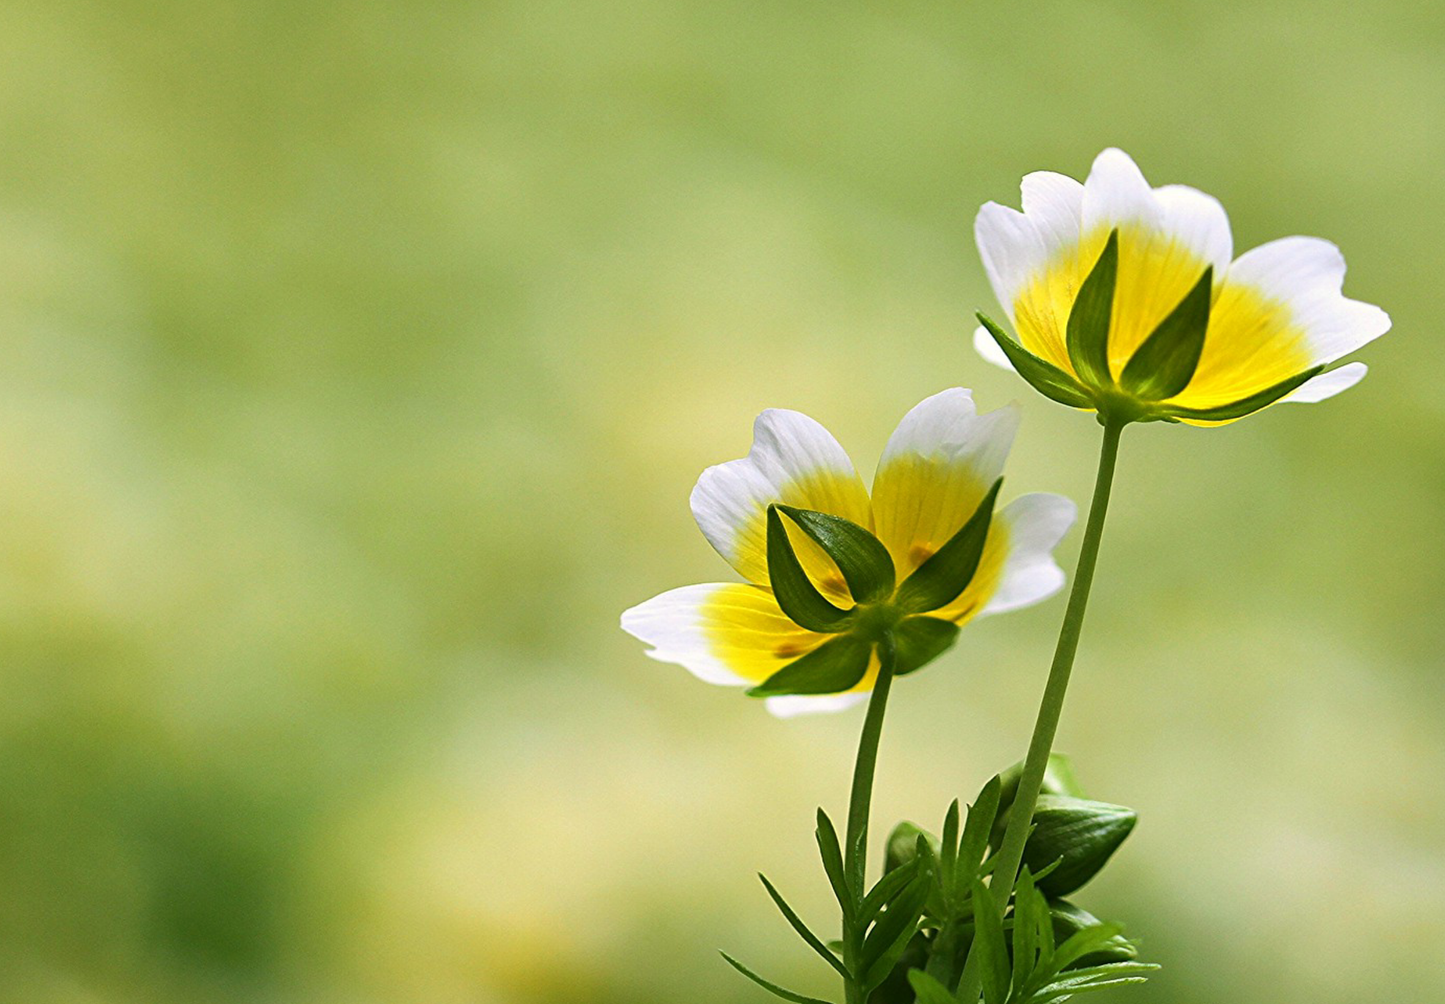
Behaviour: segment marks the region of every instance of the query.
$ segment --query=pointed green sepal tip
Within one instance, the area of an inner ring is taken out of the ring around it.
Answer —
[[[767,511],[767,533],[766,546],[769,581],[781,609],[795,623],[808,630],[825,633],[836,633],[848,627],[851,612],[840,609],[827,600],[813,583],[800,562],[783,522],[777,505],[770,505]]]
[[[825,642],[817,648],[784,666],[762,683],[747,691],[748,696],[757,697],[833,694],[848,691],[858,684],[866,673],[873,649],[869,642],[851,635],[841,635]]]
[[[885,851],[884,871],[886,873],[913,862],[918,856],[919,841],[927,843],[936,856],[941,850],[940,839],[912,822],[904,821],[897,824],[889,835]]]
[[[890,596],[895,586],[895,571],[893,561],[885,546],[867,529],[842,517],[806,509],[779,504],[775,507],[791,519],[812,540],[819,546],[838,567],[854,601],[862,604]]]
[[[1104,388],[1113,384],[1109,368],[1109,338],[1118,270],[1118,229],[1111,231],[1097,261],[1080,287],[1066,323],[1066,348],[1075,371],[1086,385]]]
[[[1050,897],[1065,896],[1079,888],[1097,874],[1134,828],[1137,822],[1137,814],[1126,807],[1063,795],[1041,795],[1033,815],[1034,828],[1025,846],[1023,861],[1038,874],[1053,864],[1053,869],[1045,876],[1040,874],[1038,888]]]
[[[1323,371],[1324,366],[1316,366],[1254,394],[1227,405],[1203,409],[1164,405],[1159,412],[1165,419],[1216,422],[1232,421],[1249,415],[1277,402]]]
[[[910,613],[925,613],[945,607],[963,593],[973,579],[983,554],[997,498],[1002,482],[1002,478],[995,481],[964,525],[936,552],[921,564],[899,587],[894,603],[899,610]]]
[[[1213,266],[1208,266],[1201,277],[1175,308],[1154,330],[1135,351],[1120,375],[1120,386],[1125,392],[1145,401],[1158,401],[1174,396],[1185,389],[1193,377],[1201,357],[1210,316],[1213,284]]]
[[[1013,339],[994,321],[981,312],[976,314],[977,319],[998,345],[1018,374],[1028,383],[1046,397],[1070,407],[1089,410],[1095,406],[1091,393],[1072,376],[1056,366],[1030,352]]]

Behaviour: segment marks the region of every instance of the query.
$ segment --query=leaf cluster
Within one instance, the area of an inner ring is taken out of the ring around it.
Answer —
[[[1132,830],[1136,818],[1130,809],[1083,798],[1066,757],[1053,756],[1025,854],[1025,865],[1006,909],[1000,913],[985,883],[993,874],[996,848],[1011,810],[1020,770],[1017,766],[990,780],[965,810],[956,799],[948,808],[938,837],[907,821],[894,828],[886,846],[883,876],[867,890],[852,888],[835,826],[824,810],[818,810],[816,839],[824,870],[842,914],[842,940],[826,942],[812,931],[765,877],[765,889],[796,934],[857,994],[848,998],[881,1004],[980,1004],[959,996],[962,975],[974,971],[982,988],[981,1004],[1049,1004],[1098,989],[1143,981],[1156,966],[1137,961],[1137,950],[1118,924],[1105,923],[1065,898],[1093,877]],[[767,981],[727,955],[728,962],[773,995],[796,1004],[824,1004]]]

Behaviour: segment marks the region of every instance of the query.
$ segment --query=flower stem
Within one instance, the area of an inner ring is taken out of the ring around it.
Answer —
[[[880,736],[895,664],[895,644],[891,634],[885,634],[878,644],[879,667],[863,727],[854,771],[844,849],[844,873],[852,900],[852,913],[856,915],[865,895],[867,839],[872,792]],[[844,964],[854,976],[845,983],[845,1004],[863,1004],[865,997],[862,973],[856,972],[865,932],[851,927],[844,932]]]
[[[1125,422],[1105,420],[1096,481],[1073,584],[1048,678],[1015,799],[1009,811],[1009,819],[989,888],[996,907],[1001,913],[1008,904],[1018,872],[1061,714],[1081,631],[1096,564],[1115,471],[1119,442]],[[976,1002],[981,979],[976,958],[969,958],[958,1000]]]

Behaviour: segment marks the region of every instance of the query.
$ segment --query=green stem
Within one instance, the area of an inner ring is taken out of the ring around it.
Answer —
[[[1072,588],[1027,756],[989,889],[996,907],[1001,913],[1008,904],[1018,872],[1061,714],[1081,631],[1096,564],[1115,471],[1119,442],[1125,422],[1104,421],[1104,433],[1093,495]],[[981,976],[972,956],[965,968],[959,1001],[977,1001]]]
[[[879,741],[895,664],[895,649],[893,637],[886,633],[878,645],[879,669],[869,703],[859,745],[852,785],[844,848],[844,873],[852,900],[852,914],[856,915],[866,892],[866,859],[869,817]],[[861,951],[864,932],[850,927],[844,933],[844,964],[854,976],[845,983],[845,1004],[864,1004],[863,974],[856,971]]]

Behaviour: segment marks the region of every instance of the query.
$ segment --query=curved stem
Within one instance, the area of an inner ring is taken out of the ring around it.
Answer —
[[[990,886],[995,906],[1001,912],[1006,908],[1017,876],[1061,714],[1084,619],[1112,487],[1120,437],[1125,423],[1106,420],[1094,491],[1071,592],[1016,796],[1009,811],[1009,819]],[[971,957],[965,968],[959,1001],[977,1001],[981,975],[977,968],[977,960]]]
[[[852,786],[844,847],[844,871],[855,915],[865,895],[867,839],[872,790],[882,726],[895,666],[895,645],[891,634],[885,634],[878,644],[879,668],[860,739]],[[864,1004],[862,974],[856,972],[864,931],[849,929],[844,932],[844,964],[855,976],[844,984],[846,1004]]]

